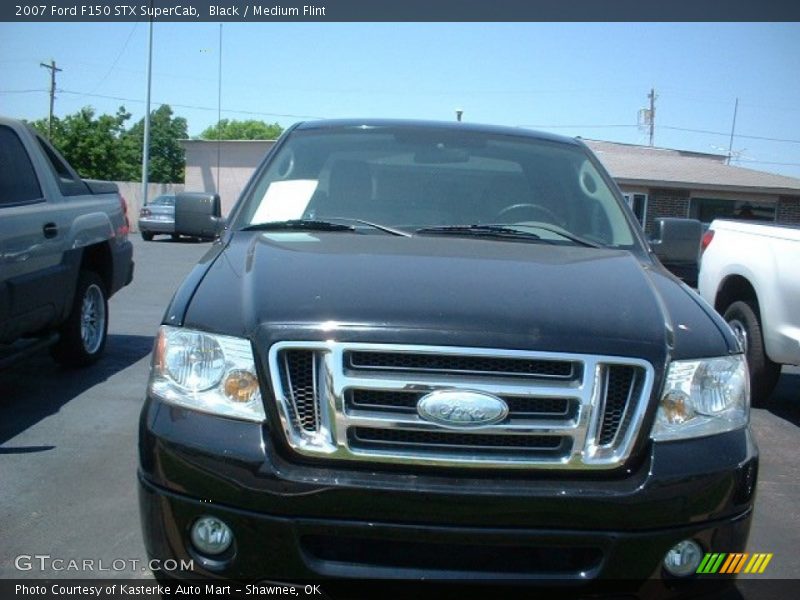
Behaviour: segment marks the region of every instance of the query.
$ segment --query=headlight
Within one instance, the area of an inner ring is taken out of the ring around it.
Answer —
[[[725,357],[688,361],[675,361],[670,364],[651,436],[656,441],[671,440],[705,436],[741,428],[748,424],[750,400],[749,379],[746,363],[743,354]]]
[[[168,403],[205,412],[251,421],[262,422],[265,418],[251,345],[247,339],[217,335],[189,329],[161,326],[156,339],[149,385],[150,393]]]

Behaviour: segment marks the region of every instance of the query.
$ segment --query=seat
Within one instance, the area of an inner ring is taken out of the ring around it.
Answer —
[[[364,218],[372,201],[373,193],[373,184],[370,166],[365,161],[341,160],[334,163],[331,167],[329,178],[328,193],[324,203],[318,207],[318,216],[336,217]]]

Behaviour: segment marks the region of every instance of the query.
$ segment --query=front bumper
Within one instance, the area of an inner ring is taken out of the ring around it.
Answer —
[[[663,577],[661,562],[667,550],[680,540],[694,538],[706,551],[731,552],[744,550],[750,526],[758,458],[748,429],[696,440],[649,445],[648,454],[615,475],[460,473],[428,470],[394,472],[300,464],[272,443],[268,430],[260,425],[218,418],[148,400],[142,413],[140,447],[140,503],[145,544],[151,559],[194,560],[194,569],[184,577],[228,578],[246,582],[330,578],[398,578],[512,580],[584,584],[600,580],[640,580]],[[236,538],[232,551],[213,561],[192,549],[188,533],[195,518],[213,514],[230,525]]]

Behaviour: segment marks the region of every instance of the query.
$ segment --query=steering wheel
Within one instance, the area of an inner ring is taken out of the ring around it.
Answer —
[[[543,220],[555,224],[559,225],[563,223],[563,219],[547,208],[538,204],[528,203],[518,203],[507,206],[497,213],[496,218],[499,221],[511,220],[515,222]],[[521,216],[513,219],[508,215],[514,215],[518,213]],[[521,218],[525,216],[533,218]]]

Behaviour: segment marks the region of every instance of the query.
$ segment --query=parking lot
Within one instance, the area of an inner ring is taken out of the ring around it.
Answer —
[[[134,282],[111,300],[107,356],[96,366],[80,371],[63,370],[43,354],[0,373],[0,578],[116,576],[130,578],[148,578],[152,575],[139,564],[130,561],[146,561],[140,533],[136,491],[136,450],[138,419],[144,393],[153,336],[167,304],[178,283],[207,249],[207,243],[157,241],[146,243],[134,238],[136,269]],[[800,469],[796,456],[800,435],[800,369],[785,369],[769,409],[753,409],[752,424],[762,454],[758,498],[749,551],[775,553],[763,577],[795,578],[800,562],[796,549],[800,546]],[[22,571],[15,568],[15,556],[39,554],[66,559],[125,560],[127,568],[105,573],[78,573],[34,568]]]

